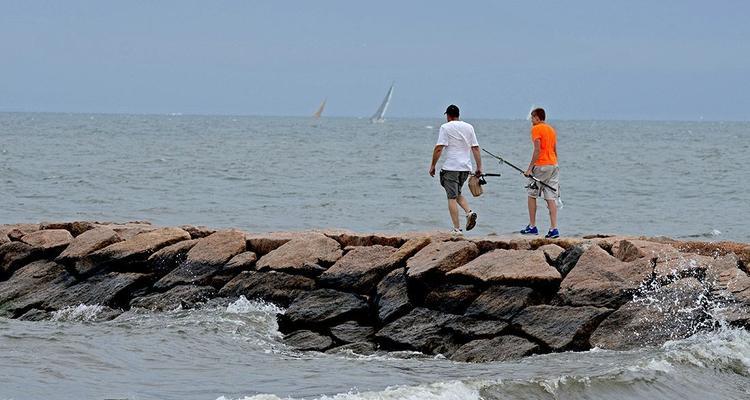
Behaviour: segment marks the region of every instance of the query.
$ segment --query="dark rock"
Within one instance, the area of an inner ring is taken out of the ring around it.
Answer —
[[[318,275],[342,256],[343,252],[338,242],[321,234],[312,234],[296,238],[284,244],[262,257],[257,264],[257,270],[272,270],[311,275]]]
[[[250,251],[246,251],[235,256],[227,262],[227,263],[223,268],[223,270],[230,270],[239,272],[245,270],[250,270],[254,269],[257,260],[257,256],[254,252]]]
[[[425,297],[423,305],[428,308],[448,313],[457,314],[462,314],[468,305],[477,298],[481,291],[475,286],[471,285],[454,284],[450,283],[445,283],[429,289]]]
[[[557,262],[555,265],[563,278],[574,268],[577,263],[579,259],[583,254],[592,245],[589,243],[582,243],[574,246],[566,250],[558,256]]]
[[[299,350],[306,351],[323,351],[329,348],[333,345],[333,341],[328,337],[312,331],[306,330],[298,330],[285,336],[284,341],[287,345],[291,346]]]
[[[48,320],[52,317],[52,313],[48,312],[49,311],[41,310],[36,308],[32,308],[16,319],[28,321],[41,321]]]
[[[456,277],[480,281],[486,283],[506,283],[528,285],[548,285],[560,282],[561,277],[558,271],[547,263],[544,253],[538,250],[534,251],[522,250],[507,250],[499,249],[485,254],[462,266],[448,273],[448,277]]]
[[[273,302],[285,307],[289,305],[293,300],[302,294],[317,288],[314,280],[307,277],[272,271],[268,272],[243,271],[221,288],[219,295],[226,297],[233,297],[243,295],[249,299],[259,299]]]
[[[465,311],[465,315],[480,318],[509,320],[525,307],[541,303],[541,296],[532,289],[525,287],[491,286],[471,303]]]
[[[321,285],[341,290],[350,291],[366,294],[372,291],[376,285],[385,275],[396,267],[390,257],[397,251],[394,247],[375,245],[366,247],[356,247],[347,253],[318,278]]]
[[[332,336],[339,341],[345,343],[366,342],[375,332],[373,327],[369,326],[362,326],[355,322],[350,321],[339,325],[331,327],[330,331]]]
[[[279,324],[281,329],[289,330],[290,327],[329,326],[348,320],[360,320],[368,314],[368,305],[364,298],[355,294],[336,291],[329,289],[319,289],[301,295],[294,300],[284,314],[279,316]]]
[[[481,320],[465,316],[461,316],[448,322],[443,326],[447,329],[454,332],[456,336],[461,342],[465,342],[480,338],[494,337],[505,331],[509,325],[507,322],[501,321]]]
[[[565,304],[616,308],[628,301],[634,292],[645,281],[651,278],[653,268],[649,259],[643,258],[627,263],[616,259],[598,246],[591,246],[580,258],[576,266],[565,278],[561,284],[558,295]]]
[[[387,348],[401,350],[406,349],[415,350],[429,354],[434,354],[438,353],[449,356],[459,347],[455,337],[450,330],[445,328],[446,324],[459,318],[457,315],[446,314],[424,308],[416,308],[408,314],[384,326],[376,335],[376,339]]]
[[[63,229],[55,229],[51,230],[41,230],[25,235],[21,239],[21,241],[32,246],[41,248],[46,252],[51,252],[60,251],[69,245],[73,239],[71,233]]]
[[[591,345],[605,349],[626,350],[640,347],[660,345],[669,340],[676,340],[688,337],[702,330],[713,327],[712,323],[706,323],[705,302],[707,290],[696,278],[685,278],[671,284],[641,293],[633,300],[624,305],[605,319],[591,337]]]
[[[194,239],[190,240],[186,240],[167,246],[152,254],[147,261],[148,269],[160,276],[162,276],[171,271],[184,262],[187,257],[187,253],[197,244],[198,239]]]
[[[136,234],[130,238],[108,246],[95,252],[90,255],[96,262],[109,262],[128,263],[144,261],[152,254],[162,248],[184,240],[190,240],[190,235],[182,229],[176,228],[162,228]],[[112,228],[122,236],[124,231]]]
[[[180,284],[187,284],[204,285],[210,283],[210,278],[222,270],[223,265],[233,257],[245,251],[245,234],[238,231],[220,231],[199,240],[188,252],[185,261],[154,284],[157,289],[167,289]]]
[[[66,287],[75,282],[74,278],[66,271],[64,266],[50,261],[35,261],[19,269],[7,280],[0,283],[0,316],[13,317],[19,316],[32,308],[47,309],[46,305],[48,301],[64,294]]]
[[[512,323],[519,326],[527,334],[543,342],[554,351],[569,350],[586,350],[590,348],[589,337],[599,323],[611,313],[612,309],[585,306],[581,307],[539,305],[527,307],[512,319]]]
[[[378,319],[382,325],[405,314],[413,308],[409,300],[407,280],[403,269],[397,269],[388,274],[377,286],[374,301],[377,308]]]
[[[213,287],[205,286],[181,285],[173,288],[163,293],[155,293],[135,298],[130,301],[130,306],[157,311],[167,311],[179,308],[186,309],[194,308],[199,305],[216,296],[216,291]]]
[[[447,273],[452,270],[468,262],[479,254],[479,250],[474,243],[467,241],[448,241],[446,242],[434,242],[426,246],[407,261],[407,275],[409,279],[421,280],[429,277]]]
[[[455,361],[466,362],[478,362],[508,361],[518,359],[540,352],[540,346],[523,338],[515,336],[500,336],[492,339],[483,339],[475,340],[465,344],[456,350],[451,359]]]
[[[83,258],[96,251],[118,242],[122,240],[118,234],[112,229],[104,227],[101,227],[88,230],[75,237],[64,251],[57,257],[56,261],[63,263],[71,263]]]
[[[58,310],[70,306],[76,306],[81,304],[88,305],[99,305],[108,306],[116,308],[127,308],[129,301],[129,294],[147,283],[150,275],[138,273],[120,273],[112,272],[107,274],[94,276],[85,281],[70,285],[65,288],[62,293],[48,299],[45,304],[46,308],[56,309]]]
[[[25,265],[43,257],[44,253],[42,249],[20,242],[8,242],[0,246],[0,280],[6,279],[12,275],[17,269]]]
[[[352,353],[358,355],[372,355],[377,351],[377,347],[374,343],[365,341],[366,342],[359,342],[351,343],[329,349],[325,353],[331,354]]]

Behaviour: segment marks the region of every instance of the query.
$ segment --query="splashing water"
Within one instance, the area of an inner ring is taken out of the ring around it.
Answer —
[[[89,305],[81,304],[79,305],[66,307],[57,311],[53,312],[51,319],[53,321],[80,321],[85,322],[94,321],[100,313],[101,313],[108,308],[100,305]]]

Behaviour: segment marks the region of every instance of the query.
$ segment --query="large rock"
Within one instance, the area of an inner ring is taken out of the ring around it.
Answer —
[[[75,237],[76,237],[89,230],[96,228],[97,224],[92,222],[86,221],[73,221],[71,222],[42,222],[40,225],[40,229],[46,230],[53,229],[63,229],[68,231]]]
[[[244,236],[246,237],[247,248],[260,256],[267,254],[281,246],[289,242],[293,239],[309,235],[306,233],[303,234],[291,232],[275,232],[271,233],[248,233]]]
[[[46,309],[48,301],[64,294],[66,287],[75,282],[74,278],[66,271],[63,265],[50,261],[35,261],[17,270],[10,279],[0,283],[0,316],[13,317],[19,316],[32,308]]]
[[[541,303],[541,296],[532,289],[525,287],[501,286],[491,286],[472,302],[465,311],[465,315],[479,318],[509,320],[525,307]]]
[[[148,274],[134,273],[120,273],[112,272],[107,274],[94,276],[84,281],[66,287],[64,291],[58,295],[50,298],[46,303],[46,308],[61,309],[68,306],[75,306],[80,304],[109,306],[115,308],[127,308],[129,303],[129,296],[133,291],[146,284],[149,278]]]
[[[377,308],[377,315],[381,324],[384,324],[403,315],[412,309],[408,293],[408,287],[406,275],[403,269],[397,269],[388,274],[377,286],[374,301]]]
[[[321,234],[311,234],[294,239],[282,245],[264,256],[258,262],[256,267],[260,270],[272,270],[304,274],[315,275],[319,274],[331,265],[335,263],[343,254],[339,244],[336,240],[332,239]]]
[[[569,272],[574,268],[580,258],[592,245],[591,243],[583,243],[572,246],[559,255],[555,264],[562,277],[566,277]]]
[[[448,283],[444,283],[430,288],[425,296],[423,305],[428,308],[448,313],[457,314],[462,314],[466,308],[480,293],[480,289],[473,285],[469,285]]]
[[[730,253],[707,262],[705,273],[705,285],[710,288],[712,296],[716,302],[723,305],[718,310],[714,310],[716,317],[734,326],[740,326],[750,329],[750,276],[740,269],[740,261],[737,255]]]
[[[444,242],[435,242],[431,243],[418,252],[411,258],[407,262],[407,272],[408,278],[418,280],[447,273],[457,268],[475,258],[480,253],[477,247],[474,243],[467,241],[448,241]]]
[[[406,349],[420,351],[427,354],[439,353],[449,356],[459,347],[455,331],[447,327],[450,323],[460,319],[460,316],[442,313],[424,308],[416,308],[408,314],[384,326],[376,335],[376,339],[387,348],[399,350]]]
[[[538,248],[537,250],[542,251],[546,257],[547,261],[550,265],[555,265],[559,256],[566,251],[560,246],[556,244],[547,244]]]
[[[366,355],[371,355],[377,352],[377,348],[374,343],[367,341],[359,342],[351,343],[329,349],[325,353],[332,354],[343,354]]]
[[[706,289],[696,278],[686,278],[643,294],[624,305],[605,319],[591,337],[591,345],[601,348],[616,350],[626,350],[640,347],[661,345],[668,340],[675,340],[688,337],[704,329],[712,327],[712,323],[706,323],[705,307]]]
[[[22,223],[18,224],[4,224],[0,225],[0,236],[5,235],[9,240],[14,241],[20,241],[23,236],[40,230],[40,224],[29,224]]]
[[[346,293],[328,289],[320,289],[302,294],[291,303],[285,314],[279,316],[279,327],[286,330],[297,327],[324,326],[331,326],[349,320],[361,320],[368,314],[368,305],[363,297],[350,293]]]
[[[651,277],[653,269],[650,259],[643,258],[630,262],[623,262],[610,255],[598,246],[591,246],[580,258],[574,269],[565,278],[561,284],[558,295],[564,303],[572,305],[588,305],[602,307],[616,308],[628,301],[634,292],[639,288],[642,283]]]
[[[501,336],[491,339],[483,339],[475,340],[465,344],[456,350],[451,359],[455,361],[466,362],[478,362],[506,361],[515,360],[539,352],[540,348],[538,345],[523,338],[515,336]]]
[[[612,253],[615,257],[624,262],[630,262],[642,258],[654,260],[658,262],[668,260],[679,256],[678,251],[672,246],[668,244],[642,240],[625,239],[614,243],[612,249]]]
[[[663,282],[681,277],[698,276],[702,276],[710,265],[714,262],[714,258],[695,254],[680,254],[679,257],[672,257],[655,263],[654,270],[654,277]]]
[[[209,228],[205,226],[183,225],[179,227],[189,233],[192,239],[200,239],[208,236],[216,232],[216,229]]]
[[[44,251],[40,248],[20,242],[9,242],[4,244],[0,245],[0,280],[8,278],[19,268],[31,262],[39,259],[44,256]]]
[[[236,297],[242,295],[249,299],[261,299],[267,301],[273,302],[285,307],[289,305],[293,300],[302,294],[317,288],[314,280],[310,278],[298,275],[292,275],[276,271],[267,272],[243,271],[221,288],[219,295],[226,297]]]
[[[230,270],[233,271],[237,271],[250,270],[254,269],[257,258],[257,254],[251,251],[245,251],[233,257],[224,265],[223,269],[226,271]]]
[[[21,241],[32,246],[41,248],[45,251],[55,251],[62,250],[72,242],[73,238],[72,234],[66,230],[62,229],[52,229],[50,230],[41,230],[25,235],[21,239]]]
[[[345,291],[352,291],[364,294],[371,292],[380,280],[397,265],[392,262],[391,256],[397,251],[395,247],[375,245],[364,247],[355,247],[340,259],[319,277],[319,281],[322,285]]]
[[[216,295],[216,291],[213,287],[205,286],[181,285],[173,288],[163,293],[157,293],[135,298],[130,301],[130,306],[147,309],[154,311],[166,311],[173,310],[178,308],[185,309],[195,308],[199,304],[204,303]]]
[[[346,343],[367,342],[375,332],[373,327],[369,326],[364,326],[352,321],[349,321],[342,324],[331,327],[330,331],[332,336],[340,342]]]
[[[181,284],[190,284],[203,285],[209,283],[209,279],[221,270],[225,263],[235,256],[245,251],[246,246],[244,233],[237,231],[220,231],[201,239],[188,251],[185,261],[153,285],[158,289],[166,289]]]
[[[118,242],[122,240],[115,231],[106,227],[98,227],[86,231],[76,236],[65,250],[57,257],[56,261],[64,263],[71,263],[83,258],[96,251]]]
[[[560,273],[547,263],[545,256],[542,251],[508,250],[499,249],[483,255],[463,266],[449,272],[447,276],[465,278],[486,283],[504,283],[528,285],[548,285],[558,283],[561,279]]]
[[[464,316],[459,316],[445,323],[444,328],[453,333],[460,342],[466,342],[481,338],[489,338],[497,336],[504,332],[510,325],[506,322],[502,321],[482,320]]]
[[[287,334],[284,339],[284,342],[288,345],[302,351],[324,351],[333,345],[333,341],[328,337],[312,331],[306,330],[300,330]]]
[[[330,233],[326,233],[326,235],[338,241],[342,247],[355,246],[368,246],[380,245],[392,247],[400,247],[404,242],[404,238],[397,236],[373,234],[360,234],[349,232],[334,232]]]
[[[187,257],[187,253],[197,244],[198,239],[193,239],[191,240],[186,240],[167,246],[152,254],[147,260],[148,270],[155,273],[159,276],[162,276],[171,271],[184,262]]]
[[[176,228],[161,228],[150,231],[139,233],[128,239],[108,246],[91,254],[91,257],[97,261],[106,262],[112,261],[122,263],[127,263],[144,261],[152,254],[162,248],[184,240],[190,240],[190,235],[182,229]],[[112,228],[117,232],[117,228]],[[119,231],[118,234],[123,235]]]
[[[514,325],[518,325],[525,333],[543,342],[554,351],[569,350],[586,350],[590,348],[589,339],[591,334],[601,321],[611,313],[612,309],[585,306],[581,307],[539,305],[527,307],[511,320]]]

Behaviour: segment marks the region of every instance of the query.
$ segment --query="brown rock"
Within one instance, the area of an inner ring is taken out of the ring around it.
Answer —
[[[10,242],[0,245],[0,280],[4,279],[10,276],[19,268],[43,257],[44,253],[42,249],[20,242]]]
[[[508,283],[529,285],[540,284],[555,284],[561,280],[560,273],[548,264],[542,251],[512,250],[505,250],[499,249],[483,255],[463,266],[449,272],[448,276],[467,278],[487,283]]]
[[[216,229],[209,228],[204,226],[183,225],[179,227],[189,233],[192,239],[200,239],[208,236],[216,232]]]
[[[401,265],[408,259],[413,256],[418,252],[431,243],[431,239],[428,237],[416,237],[408,240],[400,246],[396,252],[391,255],[390,260],[393,265]]]
[[[4,224],[0,225],[0,235],[4,234],[12,241],[20,241],[23,236],[40,230],[40,224],[34,224],[20,223],[18,224]]]
[[[474,362],[479,363],[483,362],[504,361],[514,360],[531,355],[540,351],[540,349],[538,345],[525,339],[515,336],[500,336],[492,339],[483,339],[475,340],[465,344],[456,350],[451,358],[453,361],[466,362]]]
[[[565,250],[565,249],[555,244],[547,244],[542,246],[537,249],[543,252],[547,259],[548,263],[554,265],[558,258]]]
[[[94,252],[115,243],[121,241],[120,237],[114,230],[104,227],[99,227],[84,232],[75,237],[67,248],[58,256],[56,260],[63,263],[72,262],[85,257]]]
[[[394,247],[377,245],[363,247],[356,247],[341,258],[318,278],[322,285],[345,291],[352,291],[364,294],[371,292],[382,278],[396,267],[390,257],[397,251]]]
[[[688,337],[702,330],[713,327],[712,323],[705,324],[705,302],[706,289],[696,278],[686,278],[646,293],[624,305],[604,320],[591,337],[591,345],[605,349],[625,350],[647,346],[661,345],[668,340],[675,340]]]
[[[710,257],[692,254],[680,254],[679,257],[673,257],[657,262],[654,267],[654,274],[656,278],[663,281],[669,279],[674,279],[678,277],[696,276],[704,273],[708,267],[713,263],[714,258]]]
[[[273,271],[267,272],[243,271],[221,288],[219,295],[226,297],[233,297],[242,295],[249,299],[259,299],[276,303],[282,306],[286,307],[296,298],[302,294],[317,288],[314,280],[310,278],[298,275],[292,275]]]
[[[650,278],[653,270],[650,259],[642,258],[632,262],[623,262],[613,257],[598,246],[591,246],[580,258],[575,267],[562,282],[558,295],[564,303],[574,305],[588,305],[602,307],[616,308],[628,301],[630,297],[641,284]]]
[[[474,243],[467,241],[448,241],[446,242],[434,242],[426,246],[407,261],[407,275],[409,279],[423,279],[432,275],[445,274],[466,263],[477,256],[479,252],[477,247]]]
[[[40,225],[40,229],[46,230],[53,229],[64,229],[68,231],[75,237],[89,230],[96,228],[97,226],[96,224],[88,221],[75,221],[71,222],[42,222]]]
[[[250,270],[254,269],[257,260],[257,256],[254,252],[250,251],[246,251],[239,254],[235,256],[227,262],[223,269],[226,270],[242,271],[243,270]]]
[[[611,309],[585,306],[581,307],[539,305],[527,307],[511,320],[514,325],[518,325],[527,334],[542,341],[550,348],[555,351],[568,350],[586,350],[590,348],[589,339],[591,334],[601,321],[605,319],[612,311]]]
[[[165,247],[152,254],[148,259],[147,262],[150,271],[156,272],[159,275],[163,275],[171,271],[183,262],[184,262],[187,257],[187,253],[198,243],[199,239],[191,239],[178,242],[174,244]]]
[[[32,246],[38,247],[46,251],[52,251],[61,250],[70,244],[73,239],[71,233],[63,229],[54,229],[50,230],[42,230],[25,235],[21,239],[21,241]]]
[[[11,241],[7,234],[3,232],[0,232],[0,245],[7,243]]]
[[[138,235],[145,233],[154,231],[158,229],[149,223],[143,222],[130,222],[123,224],[106,224],[105,226],[109,227],[117,232],[123,240],[128,240]],[[174,229],[179,229],[177,228],[171,228]]]
[[[640,258],[646,258],[655,260],[658,262],[672,259],[679,256],[678,251],[672,246],[668,244],[654,242],[642,240],[634,240],[624,240],[614,243],[612,249],[612,253],[615,257],[624,262],[629,262],[634,261]]]
[[[161,228],[154,230],[137,234],[128,239],[108,246],[91,254],[97,260],[106,261],[129,262],[134,262],[146,260],[152,254],[162,248],[181,241],[190,239],[190,235],[182,229],[176,228]]]
[[[353,246],[372,246],[377,245],[393,247],[400,247],[404,242],[404,238],[397,236],[370,234],[360,234],[348,232],[342,233],[326,233],[327,236],[338,241],[342,247]]]
[[[465,315],[481,318],[509,320],[525,307],[541,303],[541,297],[533,289],[525,287],[499,286],[491,286],[471,303],[466,310]]]
[[[185,261],[153,285],[158,289],[166,289],[179,284],[192,284],[201,285],[208,284],[211,277],[220,272],[224,264],[233,257],[245,251],[246,246],[244,233],[237,231],[219,231],[211,235],[201,239],[188,251]]]
[[[267,254],[285,244],[295,238],[308,235],[309,234],[304,234],[289,232],[275,232],[271,233],[249,233],[245,235],[248,249],[260,256]]]
[[[296,238],[284,244],[259,259],[257,266],[258,270],[272,270],[306,274],[318,274],[337,261],[344,254],[338,242],[321,234],[313,234]]]

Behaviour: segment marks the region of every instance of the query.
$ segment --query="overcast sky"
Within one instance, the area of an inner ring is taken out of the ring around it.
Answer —
[[[439,117],[448,103],[460,104],[464,116],[492,118],[524,118],[532,104],[544,105],[555,119],[617,119],[748,120],[750,81],[750,1],[512,1],[201,1],[0,1],[0,111],[28,111],[274,115],[311,115],[323,98],[328,98],[327,116],[371,116],[393,80],[396,85],[389,117]]]

